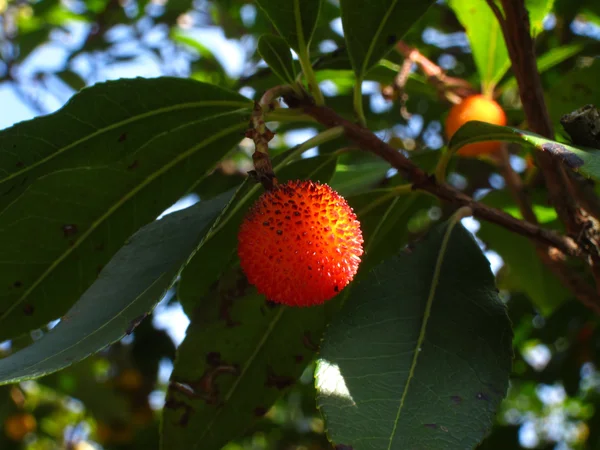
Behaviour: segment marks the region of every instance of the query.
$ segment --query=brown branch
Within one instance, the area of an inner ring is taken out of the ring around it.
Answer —
[[[590,284],[566,265],[565,256],[557,250],[539,242],[534,242],[535,249],[538,256],[544,265],[560,280],[563,285],[573,293],[580,302],[592,310],[600,316],[600,303],[597,294]],[[520,177],[513,169],[510,163],[509,155],[507,145],[503,144],[499,156],[499,167],[507,186],[513,197],[524,219],[528,222],[532,224],[538,225],[538,221],[531,204],[528,196],[523,188],[523,183]]]
[[[372,152],[388,162],[409,180],[413,183],[413,188],[428,192],[445,201],[458,206],[469,206],[476,217],[498,224],[512,231],[548,246],[554,247],[567,255],[586,259],[585,255],[574,240],[533,224],[519,220],[504,212],[475,201],[469,196],[449,185],[441,183],[417,166],[400,152],[380,139],[369,130],[343,118],[330,108],[322,106],[317,106],[308,100],[288,96],[284,98],[289,107],[300,108],[318,122],[329,128],[340,126],[344,128],[345,135],[363,150]]]
[[[522,0],[501,0],[504,12],[504,16],[493,0],[486,1],[496,16],[500,24],[512,64],[512,68],[519,88],[519,93],[527,121],[530,129],[535,132],[550,139],[554,139],[554,132],[545,102],[542,86],[537,66],[533,41],[530,31],[530,25],[528,13]],[[558,216],[565,225],[569,234],[575,236],[580,234],[582,227],[581,215],[577,205],[573,200],[575,196],[570,180],[562,163],[546,152],[537,152],[538,164],[543,174],[551,202],[556,209]]]
[[[436,89],[441,96],[452,103],[459,103],[461,99],[476,93],[475,88],[464,79],[447,76],[444,70],[432,61],[420,53],[418,49],[409,45],[400,40],[396,45],[396,50],[404,57],[406,61],[417,64],[428,80]],[[398,81],[403,80],[398,77],[394,85],[402,89],[405,85],[398,86]]]
[[[554,139],[554,131],[546,105],[536,59],[528,12],[523,0],[500,0],[503,8],[504,16],[493,0],[486,1],[495,15],[501,27],[511,61],[525,115],[530,129],[535,132],[550,139]],[[565,225],[568,234],[577,238],[588,250],[588,261],[595,279],[598,293],[600,293],[600,255],[589,232],[587,216],[580,207],[579,195],[581,191],[577,189],[562,162],[548,152],[537,152],[536,157],[547,187],[550,199],[560,219]]]

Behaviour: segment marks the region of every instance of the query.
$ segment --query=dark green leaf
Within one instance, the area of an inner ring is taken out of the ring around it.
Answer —
[[[580,44],[573,44],[560,47],[553,48],[537,58],[537,67],[539,72],[542,73],[556,66],[580,53],[584,48],[584,46]],[[503,90],[517,86],[516,78],[512,77],[511,78],[502,83],[501,89]]]
[[[363,80],[367,71],[381,60],[427,10],[435,2],[431,0],[384,0],[375,2],[370,0],[340,0],[342,23],[352,66],[358,79]]]
[[[83,90],[72,98],[64,107],[52,114],[21,123],[0,132],[0,207],[4,207],[11,202],[35,179],[57,170],[78,167],[102,166],[122,161],[134,163],[138,152],[153,154],[159,152],[162,147],[194,142],[194,128],[200,126],[204,119],[216,119],[223,114],[232,114],[252,108],[252,102],[236,93],[207,84],[185,79],[165,77],[152,79],[124,79],[97,84]]]
[[[210,295],[203,298],[188,330],[184,341],[178,350],[174,369],[170,382],[163,414],[162,440],[161,448],[167,450],[219,449],[229,441],[241,436],[264,416],[276,399],[295,383],[315,354],[323,331],[333,311],[338,307],[341,296],[321,306],[306,308],[292,308],[280,305],[269,304],[248,285],[245,277],[236,269],[220,277],[218,288]]]
[[[83,359],[130,333],[152,309],[165,293],[192,251],[202,238],[209,224],[216,218],[232,195],[227,193],[207,202],[203,202],[179,212],[171,214],[142,228],[128,242],[115,256],[100,274],[98,279],[73,307],[49,333],[28,347],[0,360],[0,384],[12,383],[41,376],[54,372]]]
[[[0,237],[4,258],[0,266],[0,341],[41,326],[61,316],[96,279],[100,270],[131,235],[190,190],[240,138],[247,125],[250,102],[234,94],[209,85],[177,79],[150,80],[123,80],[86,89],[56,114],[19,125],[0,133],[0,163],[6,174],[0,185],[5,191],[4,200],[12,199],[22,184],[29,185],[24,193],[0,212]],[[64,166],[79,167],[55,171]],[[29,245],[34,235],[36,246]]]
[[[594,59],[590,66],[581,68],[577,68],[562,76],[559,83],[547,92],[545,97],[548,105],[549,112],[553,121],[558,124],[560,118],[565,114],[569,113],[587,104],[600,105],[600,90],[595,88],[598,79],[600,79],[600,60]]]
[[[531,132],[511,127],[505,127],[478,121],[470,121],[461,127],[452,138],[449,144],[450,151],[454,152],[464,145],[484,141],[503,141],[514,142],[530,146],[539,151],[551,153],[567,167],[591,178],[600,179],[600,150],[570,145],[550,140]]]
[[[310,44],[315,28],[321,6],[321,0],[255,0],[258,4],[265,12],[281,36],[287,42],[290,47],[300,54],[305,53]]]
[[[336,172],[332,178],[330,185],[344,197],[365,191],[365,189],[376,187],[377,183],[383,181],[389,169],[389,164],[380,158],[372,154],[360,150],[355,152],[345,153],[340,156],[336,170]]]
[[[277,36],[269,35],[262,35],[258,41],[258,50],[263,59],[276,75],[285,83],[295,86],[296,70],[290,49],[285,40]]]
[[[512,291],[525,293],[542,314],[548,315],[559,305],[572,295],[540,260],[533,244],[527,239],[489,222],[481,222],[477,235],[490,249],[496,251],[502,258],[505,265],[499,276],[499,282],[510,286]],[[532,207],[539,222],[546,227],[552,226],[557,219],[556,211],[544,202],[545,193],[536,191],[532,193]],[[482,201],[486,204],[496,208],[501,209],[517,218],[522,219],[520,212],[509,194],[505,191],[494,191],[486,196]]]
[[[470,234],[460,225],[445,225],[435,229],[409,253],[402,253],[378,266],[368,278],[354,286],[342,311],[327,329],[322,346],[316,376],[319,403],[331,442],[365,450],[422,448],[435,449],[473,448],[490,430],[495,412],[507,390],[512,358],[512,333],[506,309],[498,297],[489,263]]]
[[[368,276],[371,269],[385,259],[394,255],[407,244],[410,238],[426,231],[433,222],[429,217],[428,212],[437,201],[429,195],[411,191],[407,192],[397,192],[393,189],[380,189],[356,195],[348,198],[349,203],[356,213],[360,221],[364,240],[364,253],[357,279]]]

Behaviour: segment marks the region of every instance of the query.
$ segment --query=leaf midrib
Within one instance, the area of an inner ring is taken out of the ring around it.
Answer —
[[[18,171],[12,173],[0,180],[0,185],[26,173],[39,166],[44,164],[72,148],[77,146],[105,133],[126,125],[148,118],[175,111],[209,106],[229,106],[243,108],[249,108],[249,103],[238,101],[224,101],[217,100],[213,101],[202,101],[179,104],[157,109],[143,113],[98,129],[94,132],[69,144],[58,149],[53,153]]]
[[[361,80],[363,78],[369,64],[368,63],[374,50],[374,48],[385,26],[390,16],[398,1],[399,0],[393,0],[390,6],[384,15],[382,20],[380,23],[368,49],[363,62],[360,73],[358,76]]]
[[[153,173],[149,175],[139,184],[118,200],[111,208],[95,221],[90,226],[76,241],[63,252],[23,294],[23,295],[0,315],[0,323],[36,289],[67,257],[76,249],[109,217],[138,193],[149,185],[156,179],[205,146],[218,139],[237,130],[246,128],[248,125],[243,122],[222,130],[214,134],[209,138],[185,151],[180,153],[172,160]],[[232,111],[229,114],[234,115],[247,109],[246,108]]]
[[[288,71],[288,69],[286,65],[276,50],[267,39],[266,44],[275,56],[276,58],[279,62],[282,68],[284,77],[288,81],[293,83],[294,79],[294,77]],[[292,64],[293,66],[293,62],[292,60]]]
[[[449,221],[447,230],[446,230],[441,244],[433,274],[429,293],[417,342],[415,346],[412,360],[408,376],[404,388],[390,437],[387,450],[391,450],[393,442],[404,404],[414,373],[420,353],[419,349],[421,349],[424,341],[426,329],[431,312],[433,302],[439,282],[440,274],[450,237],[457,223],[460,223],[460,219],[455,217]]]

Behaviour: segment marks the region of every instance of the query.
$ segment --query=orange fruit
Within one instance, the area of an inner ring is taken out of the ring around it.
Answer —
[[[4,423],[5,434],[13,441],[21,441],[27,434],[36,430],[37,424],[35,417],[28,413],[20,413],[9,416]]]
[[[447,139],[450,139],[462,125],[469,121],[475,120],[503,126],[507,123],[506,115],[498,103],[480,94],[467,97],[460,103],[453,106],[449,113],[445,123],[445,131]],[[496,141],[488,141],[469,144],[461,148],[456,152],[462,156],[474,156],[494,153],[501,148],[501,143]]]
[[[353,278],[357,271],[363,251],[363,240],[360,225],[353,211],[344,198],[327,185],[306,181],[291,181],[262,195],[251,208],[241,225],[238,235],[238,252],[242,269],[250,282],[271,301],[292,306],[308,306],[321,304],[337,295]]]

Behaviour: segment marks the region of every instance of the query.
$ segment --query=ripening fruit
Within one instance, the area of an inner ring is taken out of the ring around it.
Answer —
[[[269,300],[291,306],[308,306],[321,304],[338,294],[353,278],[357,271],[363,251],[363,240],[359,222],[351,208],[344,199],[327,185],[306,181],[291,181],[262,195],[248,212],[238,234],[238,252],[242,268],[248,279]]]
[[[445,130],[447,139],[450,139],[459,128],[467,122],[474,120],[481,121],[503,126],[507,123],[506,115],[498,103],[482,95],[473,95],[466,98],[460,103],[452,107],[445,122]],[[459,149],[457,153],[462,156],[474,156],[493,153],[497,151],[501,148],[501,143],[496,141],[491,141],[487,142],[480,142],[467,145]]]
[[[21,413],[12,415],[5,419],[4,428],[6,434],[12,441],[20,441],[28,434],[35,431],[37,427],[37,423],[35,417],[28,413]]]

